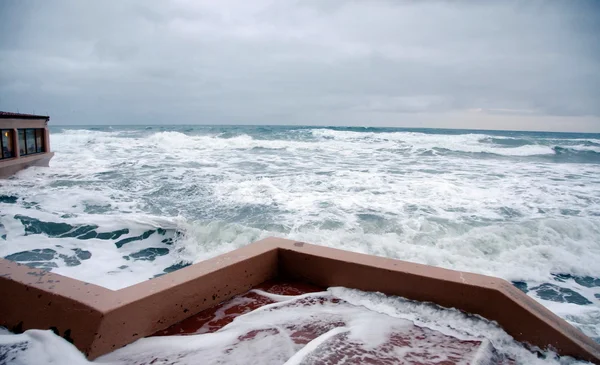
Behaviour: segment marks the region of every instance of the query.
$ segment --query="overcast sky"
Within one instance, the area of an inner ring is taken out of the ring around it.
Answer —
[[[0,110],[50,114],[52,124],[296,124],[586,131],[600,132],[600,1],[504,1],[458,2],[454,1],[280,0],[222,0],[56,1],[0,0]]]

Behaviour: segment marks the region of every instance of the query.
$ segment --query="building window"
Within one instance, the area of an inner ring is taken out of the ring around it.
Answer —
[[[44,139],[43,133],[44,135],[44,130],[42,129],[35,129],[36,147],[36,151],[37,153],[41,153],[44,152],[44,147],[43,143]]]
[[[40,153],[45,152],[44,145],[44,129],[18,129],[18,138],[20,155],[23,156],[31,154]]]
[[[19,129],[18,132],[18,143],[20,155],[23,156],[27,154],[26,151],[25,131],[24,129]]]
[[[0,130],[0,159],[10,158],[14,157],[13,140],[13,130]]]
[[[26,148],[27,154],[31,154],[36,153],[35,129],[27,129],[26,132],[26,141],[27,145]]]

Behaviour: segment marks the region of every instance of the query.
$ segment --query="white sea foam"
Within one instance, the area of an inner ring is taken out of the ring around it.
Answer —
[[[312,131],[314,136],[329,140],[352,142],[362,142],[367,141],[386,144],[391,141],[409,146],[416,151],[424,151],[436,149],[443,149],[460,152],[479,153],[486,153],[510,156],[522,156],[551,155],[555,153],[553,149],[549,146],[537,145],[527,145],[513,148],[495,147],[491,145],[480,142],[488,136],[479,134],[448,135],[446,134],[429,134],[412,132],[400,133],[371,133],[347,131],[338,131],[326,129],[317,129]]]
[[[85,249],[93,255],[76,266],[67,266],[60,257],[53,260],[58,266],[53,271],[115,289],[134,284],[162,273],[165,268],[180,262],[198,262],[271,235],[293,238],[317,244],[528,282],[530,287],[550,282],[575,291],[593,304],[583,306],[565,305],[540,299],[535,292],[528,293],[592,336],[600,339],[600,287],[586,288],[571,280],[555,283],[551,274],[600,276],[600,164],[561,162],[552,147],[595,151],[594,140],[541,140],[515,147],[494,144],[490,140],[510,137],[475,133],[458,135],[399,132],[376,133],[315,129],[288,131],[280,139],[242,133],[227,135],[219,131],[153,131],[126,130],[96,131],[67,129],[52,135],[52,146],[56,153],[49,168],[31,168],[0,184],[0,195],[17,197],[17,203],[0,201],[0,255],[5,256],[26,250],[50,248],[63,255],[72,255],[75,248]],[[170,230],[164,237],[156,233],[144,240],[132,241],[117,249],[115,240],[50,237],[46,234],[27,234],[17,215],[76,226],[97,224],[99,233],[130,229],[120,240],[160,228]],[[169,252],[152,260],[132,260],[130,255],[149,247],[167,248]],[[174,238],[172,246],[161,242],[166,238]]]
[[[246,364],[250,363],[279,364],[311,364],[333,355],[353,356],[352,352],[345,352],[344,344],[350,343],[357,348],[368,350],[359,356],[366,362],[371,355],[399,359],[407,357],[416,362],[422,357],[430,359],[434,356],[438,361],[455,358],[457,353],[462,354],[458,364],[472,363],[473,358],[496,357],[523,364],[584,364],[567,357],[559,358],[552,351],[542,352],[543,358],[525,348],[492,322],[451,309],[406,300],[402,298],[344,288],[331,288],[329,292],[279,298],[278,302],[237,317],[234,321],[217,332],[190,336],[152,337],[141,339],[123,348],[103,356],[92,362],[99,364],[141,364],[171,362],[176,360],[178,364]],[[31,330],[19,335],[0,333],[0,348],[14,364],[28,364],[67,363],[75,365],[89,364],[73,346],[50,331]],[[403,346],[389,348],[384,345],[395,334],[401,334]],[[293,341],[293,336],[302,336],[314,330],[317,336],[305,344]],[[309,307],[302,303],[318,298]],[[335,298],[341,298],[343,302],[331,302]],[[465,344],[459,341],[478,341]],[[483,342],[481,349],[476,342]]]

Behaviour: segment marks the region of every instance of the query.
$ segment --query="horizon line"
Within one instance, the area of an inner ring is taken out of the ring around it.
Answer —
[[[392,129],[415,130],[437,130],[460,131],[493,132],[516,132],[551,133],[574,134],[600,134],[600,131],[596,132],[566,131],[530,130],[494,129],[461,128],[417,127],[385,126],[363,126],[341,125],[312,125],[308,124],[304,125],[286,124],[202,124],[199,123],[195,124],[87,124],[50,124],[49,127],[127,127],[161,127],[168,126],[211,127],[264,127],[317,128],[327,129],[336,128],[352,128],[375,129]]]

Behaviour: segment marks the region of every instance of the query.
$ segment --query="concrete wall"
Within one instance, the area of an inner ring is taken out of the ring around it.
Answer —
[[[55,155],[51,152],[49,153],[43,153],[25,156],[23,157],[0,160],[0,178],[7,178],[21,170],[31,166],[41,166],[48,167],[50,159]]]
[[[7,118],[0,118],[0,129],[13,129],[36,128],[47,128],[47,119],[29,119]]]
[[[0,303],[0,324],[14,330],[54,327],[59,334],[73,341],[75,345],[91,359],[177,323],[186,318],[245,291],[271,278],[278,277],[300,280],[323,287],[342,286],[403,296],[410,299],[429,301],[481,315],[497,322],[516,339],[544,348],[551,346],[561,354],[600,363],[600,345],[595,342],[504,280],[490,277],[349,252],[277,238],[268,238],[237,250],[136,285],[115,291],[0,259],[0,293],[5,293]]]

